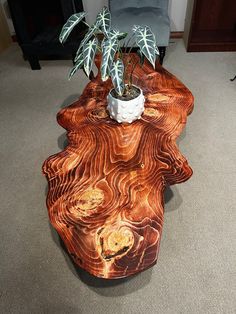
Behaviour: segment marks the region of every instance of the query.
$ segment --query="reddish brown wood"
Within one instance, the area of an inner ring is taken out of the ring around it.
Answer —
[[[202,0],[189,0],[188,3],[186,17],[185,34],[187,49],[188,52],[201,51],[236,51],[236,0],[210,0],[206,1]]]
[[[180,32],[171,32],[170,34],[170,38],[176,39],[177,38],[183,38],[184,32],[182,31],[178,31]]]
[[[186,160],[180,152],[175,142],[186,123],[187,116],[193,110],[193,97],[190,91],[176,78],[159,65],[155,72],[146,62],[142,68],[138,66],[135,72],[134,83],[142,88],[146,98],[145,111],[141,119],[131,124],[119,124],[108,117],[106,109],[107,102],[106,97],[111,86],[110,82],[101,82],[99,75],[88,84],[79,100],[72,105],[60,111],[58,115],[58,122],[67,132],[69,143],[65,150],[48,158],[43,165],[43,171],[48,180],[49,187],[47,199],[47,204],[50,220],[52,224],[63,240],[75,263],[95,276],[112,279],[126,277],[141,271],[155,264],[158,254],[163,223],[163,192],[166,186],[182,182],[191,177],[192,171]]]

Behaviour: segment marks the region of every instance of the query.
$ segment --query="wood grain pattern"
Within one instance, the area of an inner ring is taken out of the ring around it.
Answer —
[[[146,62],[143,67],[136,67],[134,78],[134,83],[142,88],[146,98],[145,111],[141,119],[131,124],[119,124],[109,118],[106,109],[107,102],[106,97],[111,87],[110,82],[102,82],[99,75],[88,84],[78,101],[66,108],[60,111],[57,118],[60,125],[67,130],[69,143],[65,150],[48,158],[43,165],[43,171],[47,178],[49,186],[47,204],[50,220],[64,242],[75,263],[97,277],[113,279],[130,276],[155,264],[157,259],[162,231],[164,208],[163,193],[166,186],[182,182],[191,177],[192,171],[184,157],[180,152],[175,142],[177,137],[185,125],[187,116],[193,110],[193,97],[191,93],[182,83],[160,66],[154,71]]]

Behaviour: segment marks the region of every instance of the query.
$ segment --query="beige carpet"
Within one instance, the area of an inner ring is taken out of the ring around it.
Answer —
[[[236,53],[186,53],[182,41],[177,41],[169,46],[164,65],[190,88],[195,97],[195,110],[188,120],[187,128],[179,140],[180,149],[187,158],[194,171],[193,177],[185,183],[171,188],[166,193],[166,208],[164,229],[158,263],[152,268],[130,279],[111,283],[97,280],[83,272],[76,270],[62,248],[57,235],[49,226],[45,201],[46,181],[41,173],[41,165],[48,156],[61,150],[65,141],[65,131],[56,124],[56,114],[60,108],[68,104],[79,96],[87,81],[82,72],[69,83],[66,77],[71,61],[41,61],[42,71],[31,71],[27,62],[23,61],[18,47],[14,45],[0,56],[0,143],[1,163],[0,254],[0,313],[33,314],[43,313],[68,314],[84,313],[129,314],[145,313],[162,314],[236,314],[236,141],[236,81],[230,83],[230,78],[236,74]]]

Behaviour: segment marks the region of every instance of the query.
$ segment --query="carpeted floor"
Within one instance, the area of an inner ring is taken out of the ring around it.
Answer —
[[[187,127],[179,140],[180,149],[187,158],[194,171],[193,177],[184,184],[174,186],[166,192],[165,222],[158,263],[152,268],[128,280],[111,282],[96,280],[82,271],[76,270],[62,248],[57,235],[49,225],[45,203],[46,181],[41,172],[41,165],[48,156],[61,150],[65,143],[65,132],[56,122],[56,114],[60,108],[66,106],[80,95],[87,81],[82,72],[69,82],[66,77],[71,61],[41,61],[42,71],[31,71],[27,62],[23,61],[18,46],[14,45],[0,56],[0,143],[1,163],[0,254],[0,313],[28,314],[49,313],[61,314],[94,313],[118,314],[122,313],[189,314],[232,314],[236,312],[236,144],[236,82],[229,81],[236,73],[236,53],[186,53],[182,41],[178,39],[169,46],[164,66],[185,83],[195,96],[195,110],[188,120]]]

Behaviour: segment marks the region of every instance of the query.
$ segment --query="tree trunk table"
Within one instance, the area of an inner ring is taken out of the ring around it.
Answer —
[[[144,63],[143,67],[138,66],[134,74],[133,83],[142,88],[146,99],[144,112],[141,119],[129,124],[120,124],[111,119],[106,110],[107,102],[106,98],[111,86],[110,81],[102,82],[99,74],[87,85],[78,101],[59,112],[57,118],[60,125],[67,130],[68,146],[61,152],[50,157],[44,162],[43,171],[48,181],[49,188],[47,199],[47,206],[51,223],[57,231],[64,242],[71,257],[76,264],[95,276],[110,279],[126,277],[144,270],[156,264],[160,243],[163,223],[164,205],[163,193],[166,186],[186,181],[193,173],[185,158],[180,152],[175,141],[186,124],[187,115],[191,113],[193,108],[193,97],[190,91],[175,77],[159,65],[155,72],[148,63]]]

